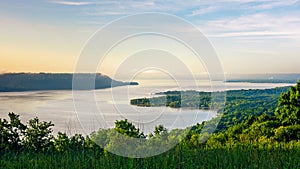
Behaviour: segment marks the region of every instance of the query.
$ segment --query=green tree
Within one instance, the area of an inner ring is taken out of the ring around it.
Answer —
[[[280,127],[275,130],[275,135],[274,137],[276,141],[280,142],[285,141],[283,142],[288,142],[294,140],[300,140],[300,125],[294,125],[290,126],[284,126],[286,127],[282,126]]]
[[[101,147],[104,148],[109,142],[109,133],[114,129],[101,129],[101,128],[97,131],[92,133],[91,135],[91,139],[97,144]]]
[[[58,132],[57,136],[58,137],[54,138],[54,145],[55,149],[59,152],[63,152],[67,151],[70,146],[70,140],[68,136],[67,137],[66,133],[64,133]]]
[[[166,128],[162,125],[157,125],[159,126],[156,126],[154,131],[155,137],[159,137],[164,140],[167,140],[168,136],[168,132]]]
[[[75,135],[70,137],[70,146],[72,149],[76,149],[76,150],[80,149],[84,149],[85,147],[85,137],[80,134],[75,134]]]
[[[8,115],[10,120],[9,122],[5,119],[0,119],[0,129],[1,139],[0,146],[1,150],[6,149],[15,150],[19,150],[20,147],[21,149],[22,143],[22,138],[24,135],[25,131],[27,127],[26,125],[22,124],[19,118],[19,115],[18,115],[14,113],[9,113]]]
[[[0,117],[0,134],[1,136],[0,140],[1,138],[0,143],[0,149],[1,151],[9,148],[9,138],[8,140],[9,136],[9,132],[8,128],[9,124],[7,120],[5,119],[1,119]]]
[[[279,119],[282,125],[286,126],[300,124],[300,81],[295,85],[297,86],[292,86],[290,90],[287,92],[281,94],[278,100],[278,105],[276,109],[275,114]]]
[[[143,133],[139,133],[139,129],[134,126],[130,121],[129,123],[127,119],[123,120],[118,121],[118,119],[115,123],[115,127],[114,129],[118,132],[124,135],[131,137],[138,138],[145,137]]]
[[[53,138],[54,138],[52,134],[52,128],[50,127],[54,126],[51,121],[49,122],[40,122],[38,118],[36,116],[34,119],[30,119],[28,123],[28,127],[26,130],[24,141],[25,144],[27,148],[32,149],[36,151],[44,151],[51,147]]]

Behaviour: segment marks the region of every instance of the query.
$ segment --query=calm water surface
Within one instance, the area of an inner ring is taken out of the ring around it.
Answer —
[[[214,111],[207,111],[187,109],[176,109],[164,107],[138,107],[130,105],[130,99],[144,97],[153,97],[156,92],[171,90],[178,90],[179,88],[176,83],[161,80],[151,85],[145,81],[139,81],[140,86],[125,86],[108,89],[104,89],[92,91],[80,91],[76,92],[75,99],[77,107],[74,107],[74,100],[72,91],[46,91],[24,92],[14,92],[0,93],[0,118],[7,118],[8,112],[14,112],[20,115],[23,122],[28,121],[28,119],[38,116],[42,120],[47,121],[51,121],[55,124],[54,131],[63,131],[69,134],[80,133],[87,134],[99,128],[110,128],[114,126],[114,121],[126,118],[137,126],[146,133],[153,131],[154,127],[159,124],[162,124],[169,129],[180,128],[184,128],[203,121],[208,120],[215,116]],[[271,88],[281,86],[289,86],[294,84],[253,83],[226,83],[226,90],[251,89],[260,89]],[[204,83],[198,88],[186,85],[184,89],[197,89],[203,91],[211,91],[211,87],[208,83]]]

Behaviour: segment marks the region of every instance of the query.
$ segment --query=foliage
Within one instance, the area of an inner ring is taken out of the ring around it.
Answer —
[[[50,122],[40,122],[38,118],[36,116],[34,119],[30,119],[28,125],[24,139],[24,143],[27,148],[32,149],[36,151],[44,151],[52,145],[52,140],[53,138],[52,131],[51,127],[55,125]]]
[[[10,120],[0,119],[1,145],[0,168],[273,168],[300,168],[300,145],[299,102],[299,81],[296,86],[290,89],[282,88],[262,90],[234,91],[228,92],[224,113],[216,130],[212,135],[208,135],[210,128],[216,118],[187,128],[183,130],[177,129],[169,131],[162,125],[156,126],[153,132],[146,136],[127,119],[116,121],[114,129],[100,129],[92,133],[90,137],[77,134],[70,136],[60,132],[56,136],[52,135],[52,122],[42,122],[37,118],[29,120],[28,125],[22,124],[17,114],[9,113]],[[134,150],[143,150],[156,151],[169,145],[167,143],[174,143],[181,141],[178,145],[166,152],[157,156],[137,159],[122,157],[109,153],[109,151],[116,151],[121,148],[126,148],[128,156],[133,155]],[[173,102],[184,99],[191,101],[200,96],[189,93],[192,98],[181,96],[169,101]],[[142,144],[130,144],[130,140],[138,138]],[[182,132],[186,133],[186,137],[182,139]],[[209,97],[202,97],[207,103]],[[173,91],[168,94],[179,94]],[[287,91],[280,95],[280,91]],[[192,106],[195,103],[187,103]],[[206,106],[198,106],[202,108]]]
[[[67,133],[58,132],[57,136],[58,137],[54,138],[54,145],[55,149],[59,152],[63,152],[67,151],[67,148],[70,147],[70,140],[66,134]]]
[[[235,144],[254,144],[259,143],[260,145],[267,144],[273,146],[277,144],[282,142],[287,143],[300,140],[300,128],[299,121],[300,115],[299,113],[300,105],[299,95],[300,89],[299,85],[300,81],[295,86],[290,88],[290,90],[286,92],[281,94],[278,100],[278,104],[276,108],[274,108],[275,113],[270,113],[267,111],[260,115],[255,113],[259,106],[252,107],[252,112],[250,116],[246,120],[240,121],[233,125],[226,127],[228,129],[216,132],[213,136],[209,138],[207,142],[207,146],[215,147],[215,145],[219,145],[223,146]],[[220,137],[225,138],[225,140],[220,141]],[[228,114],[233,114],[234,111],[230,111],[232,112]]]
[[[21,141],[23,136],[24,136],[26,128],[28,127],[23,124],[22,124],[19,118],[19,115],[13,113],[9,113],[8,115],[10,120],[9,122],[5,119],[0,119],[0,129],[1,139],[0,146],[1,150],[6,149],[14,150],[18,150],[21,147],[22,143]]]
[[[280,119],[281,124],[285,126],[290,125],[300,125],[300,81],[295,85],[297,86],[292,86],[290,90],[287,92],[280,95],[278,103],[278,107],[277,107],[275,112],[276,116]]]
[[[139,133],[139,129],[136,128],[132,123],[128,122],[128,120],[126,119],[124,120],[122,120],[118,121],[118,119],[115,123],[115,130],[121,134],[125,135],[125,136],[137,138],[144,137],[144,134],[143,133]]]

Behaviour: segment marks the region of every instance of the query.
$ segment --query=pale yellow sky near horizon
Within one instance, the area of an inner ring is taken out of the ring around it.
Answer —
[[[76,66],[78,57],[88,39],[102,26],[120,17],[143,12],[162,12],[173,14],[186,20],[197,26],[202,33],[206,35],[214,47],[219,57],[225,73],[244,73],[248,74],[259,73],[300,73],[300,34],[299,29],[300,25],[299,2],[295,1],[286,1],[279,4],[266,1],[255,1],[251,4],[242,2],[230,1],[225,5],[222,1],[208,2],[187,1],[185,5],[175,0],[173,4],[165,4],[164,8],[156,1],[153,6],[139,9],[134,8],[135,1],[130,1],[122,5],[127,8],[118,8],[114,6],[105,6],[92,4],[64,3],[60,3],[49,1],[9,1],[1,2],[0,11],[0,73],[13,72],[36,72],[73,73]],[[109,64],[103,67],[102,73],[111,76],[113,72]],[[193,60],[188,60],[190,65],[194,64]]]

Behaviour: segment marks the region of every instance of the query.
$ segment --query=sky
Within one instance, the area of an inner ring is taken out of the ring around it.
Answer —
[[[90,0],[86,1],[66,0],[62,1],[58,0],[0,0],[0,73],[11,72],[74,72],[78,58],[84,46],[92,35],[103,26],[121,17],[147,12],[159,12],[174,15],[188,21],[199,29],[210,41],[219,57],[225,73],[244,73],[248,74],[259,73],[300,73],[300,1],[296,0],[216,0],[212,1],[196,0],[153,0],[149,1],[131,0]],[[113,71],[106,64],[101,70],[104,74],[112,75]],[[185,59],[192,64],[193,60]],[[122,55],[122,52],[117,54]]]

